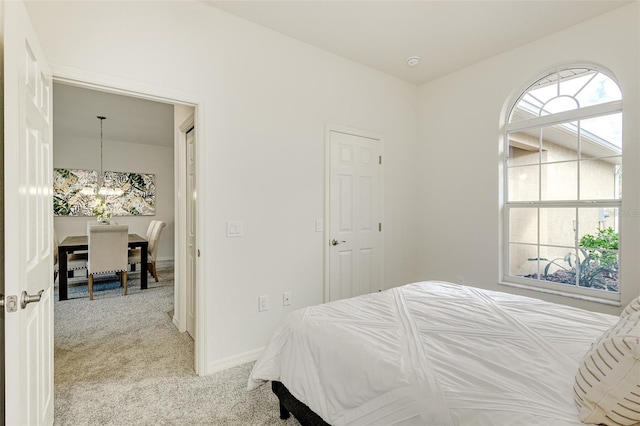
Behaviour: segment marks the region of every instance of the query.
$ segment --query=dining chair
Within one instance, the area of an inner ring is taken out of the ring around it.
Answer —
[[[166,226],[166,222],[157,220],[151,223],[147,232],[148,248],[148,257],[147,268],[154,278],[156,282],[158,282],[158,278],[156,266],[157,252],[158,249],[160,236],[162,231]],[[128,263],[134,265],[141,262],[141,249],[129,249]]]
[[[128,225],[101,225],[96,223],[95,225],[88,224],[88,261],[87,265],[89,277],[89,298],[93,301],[93,283],[95,274],[110,273],[119,273],[121,284],[124,289],[124,295],[127,295],[127,270],[128,264],[127,260],[128,244]]]
[[[66,273],[70,274],[69,277],[73,276],[73,271],[80,270],[86,270],[87,266],[88,253],[83,252],[81,253],[71,253],[67,255],[67,268]],[[54,236],[53,240],[54,244],[53,252],[54,264],[54,274],[53,278],[55,282],[59,273],[59,265],[58,252],[59,240],[57,236],[57,233],[54,229]]]
[[[157,220],[151,220],[147,229],[146,236],[147,242],[151,237],[151,235],[155,226],[155,224],[159,221]]]

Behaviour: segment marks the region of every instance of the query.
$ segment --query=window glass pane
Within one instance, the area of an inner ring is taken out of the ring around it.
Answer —
[[[575,246],[576,208],[540,208],[540,244],[566,246]]]
[[[554,200],[577,200],[577,162],[567,162],[565,163],[549,164],[541,166],[541,199],[545,201]]]
[[[540,145],[539,130],[535,129],[532,131],[525,131],[509,133],[507,136],[509,141],[509,153],[508,157],[510,166],[534,164],[538,164],[540,160]]]
[[[619,247],[618,222],[618,209],[614,207],[602,207],[598,208],[578,208],[578,232],[580,249],[579,256],[580,267],[578,269],[578,286],[618,292],[618,275],[619,267],[618,263]]]
[[[543,106],[552,99],[558,96],[557,75],[553,74],[550,76],[540,80],[534,84],[531,88],[521,99],[513,110],[509,122],[515,122],[540,116]]]
[[[539,166],[535,165],[535,166],[511,167],[507,169],[508,179],[508,201],[512,202],[517,201],[535,201],[539,200]]]
[[[582,69],[571,70],[576,73],[574,76],[568,76],[561,81],[560,86],[560,94],[575,97],[590,81],[598,72],[590,70]]]
[[[508,160],[509,166],[515,166],[537,164],[540,162],[540,153],[537,151],[532,151],[512,146],[509,149],[509,158]]]
[[[579,224],[578,229],[580,252],[580,266],[578,280],[579,286],[610,291],[618,292],[619,252],[619,236],[618,232],[619,212],[618,208],[580,208],[578,213],[579,217]]]
[[[578,129],[577,122],[570,122],[551,126],[545,127],[540,130],[542,137],[543,151],[547,155],[541,160],[544,162],[550,162],[578,160]]]
[[[577,229],[579,239],[588,234],[594,235],[598,234],[601,230],[605,230],[611,228],[614,233],[618,231],[619,218],[618,217],[619,209],[615,207],[603,207],[599,208],[579,208],[578,211],[578,231]]]
[[[571,110],[578,108],[578,104],[576,100],[572,97],[564,96],[560,96],[552,99],[547,103],[544,106],[540,112],[540,116],[548,115]]]
[[[601,73],[598,73],[595,78],[591,80],[587,86],[576,95],[581,107],[595,105],[613,101],[621,100],[622,98],[621,92],[617,84],[607,76]]]
[[[581,249],[581,263],[580,274],[578,274],[578,286],[583,287],[611,292],[619,292],[619,262],[618,264],[619,255],[617,251],[607,250],[602,251]],[[598,259],[593,256],[600,253]]]
[[[530,106],[526,109],[536,112],[539,111],[542,107],[544,103],[544,102],[536,97],[529,93],[528,93],[523,97],[522,102],[523,104],[527,104]]]
[[[558,87],[556,83],[539,86],[528,91],[528,95],[537,100],[543,105],[547,103],[554,98],[558,96]]]
[[[595,157],[601,157],[617,155],[621,155],[622,151],[622,114],[618,113],[609,115],[582,120],[580,123],[582,134],[582,149],[583,153]]]
[[[510,242],[537,244],[538,240],[538,208],[510,208],[509,218]]]
[[[514,276],[518,276],[530,278],[537,277],[538,266],[538,262],[534,260],[529,260],[537,258],[537,246],[533,245],[517,244],[509,244],[509,253],[510,257],[509,262],[510,268],[509,275]]]
[[[528,94],[519,101],[512,111],[511,115],[509,118],[510,123],[521,121],[539,116],[539,111],[543,104],[541,101]]]
[[[621,188],[619,185],[621,170],[618,164],[621,160],[620,156],[610,159],[582,161],[580,168],[580,200],[596,200],[617,199],[621,198]]]
[[[576,255],[575,248],[571,247],[554,247],[540,246],[540,279],[547,281],[563,284],[571,285],[575,285],[575,267]]]

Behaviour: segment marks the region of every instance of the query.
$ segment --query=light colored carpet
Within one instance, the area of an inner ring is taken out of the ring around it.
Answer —
[[[149,290],[139,290],[139,273],[131,273],[129,283],[129,295],[124,296],[115,276],[102,279],[94,288],[94,300],[89,302],[86,281],[77,278],[70,281],[69,300],[55,303],[55,425],[287,425],[299,425],[295,419],[280,420],[277,401],[268,384],[252,392],[245,390],[252,363],[247,364],[205,377],[196,376],[193,369],[193,341],[188,334],[178,332],[172,323],[169,313],[173,311],[173,268],[159,269],[159,283],[149,279]]]

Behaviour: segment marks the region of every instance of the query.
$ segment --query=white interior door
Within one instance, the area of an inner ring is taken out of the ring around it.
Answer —
[[[381,180],[381,140],[374,138],[338,131],[329,131],[330,154],[329,211],[329,273],[328,294],[327,300],[331,301],[381,290],[382,259]]]
[[[5,264],[5,315],[6,421],[8,425],[48,425],[53,423],[53,272],[52,152],[52,92],[51,75],[38,43],[25,7],[21,1],[4,1],[3,27],[4,31],[4,128]],[[40,293],[40,301],[22,305],[25,295],[35,296]]]
[[[195,128],[191,128],[186,134],[186,160],[187,182],[187,248],[188,252],[187,259],[187,287],[186,296],[187,300],[186,307],[187,320],[186,328],[188,333],[195,339],[196,293],[195,285],[196,281],[196,231],[195,233],[196,219],[195,215],[196,209],[196,199],[195,138]]]

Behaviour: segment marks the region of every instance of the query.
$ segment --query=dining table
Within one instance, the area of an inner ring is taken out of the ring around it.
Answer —
[[[79,236],[67,236],[58,246],[59,278],[58,286],[59,288],[59,301],[68,300],[68,293],[67,258],[68,254],[78,251],[83,251],[88,250],[88,235],[81,235]],[[128,248],[141,248],[141,267],[140,273],[141,289],[147,289],[148,285],[147,269],[148,259],[148,240],[137,234],[128,234]]]

